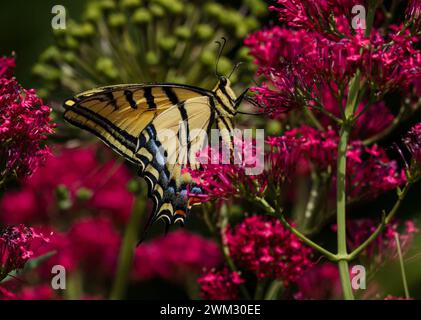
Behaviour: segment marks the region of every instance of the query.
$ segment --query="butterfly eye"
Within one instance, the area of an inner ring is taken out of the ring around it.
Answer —
[[[227,78],[225,76],[221,76],[219,79],[219,80],[222,85],[226,85],[227,83]]]

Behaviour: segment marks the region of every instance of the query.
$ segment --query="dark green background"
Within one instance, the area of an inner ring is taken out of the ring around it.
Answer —
[[[20,83],[25,87],[30,87],[34,85],[34,80],[31,74],[31,69],[41,52],[50,44],[52,44],[52,35],[51,20],[55,15],[50,12],[54,5],[62,5],[66,7],[66,12],[67,18],[71,17],[76,19],[81,13],[86,1],[80,0],[39,0],[35,1],[19,0],[12,0],[10,1],[0,0],[0,55],[10,55],[13,50],[16,54],[17,60],[17,66],[15,74]]]

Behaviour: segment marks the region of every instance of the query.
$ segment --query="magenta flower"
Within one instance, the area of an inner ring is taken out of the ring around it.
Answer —
[[[236,272],[231,272],[226,268],[220,271],[214,270],[214,269],[206,273],[199,278],[198,282],[201,288],[201,295],[203,299],[214,300],[234,300],[239,298],[239,293],[238,286],[246,281],[240,277],[240,275]]]
[[[0,78],[4,78],[9,79],[13,76],[14,69],[16,66],[15,60],[14,57],[0,57]]]
[[[51,275],[51,270],[54,265],[62,265],[68,272],[72,272],[77,268],[79,263],[75,256],[74,252],[74,248],[72,245],[72,239],[65,233],[52,228],[47,226],[38,228],[45,234],[50,234],[49,238],[49,242],[42,246],[38,252],[38,256],[50,252],[55,252],[55,254],[45,261],[42,265],[37,268],[37,270],[42,277],[46,279],[49,279]],[[76,247],[75,250],[79,250]]]
[[[113,277],[115,269],[121,240],[120,235],[109,218],[98,218],[86,217],[75,222],[69,230],[65,232],[57,231],[47,227],[44,229],[52,233],[49,243],[43,246],[39,254],[55,251],[55,255],[51,257],[43,264],[38,269],[41,276],[46,278],[50,277],[52,265],[63,265],[69,273],[79,268],[91,276],[100,277]]]
[[[397,222],[386,225],[385,230],[364,250],[363,255],[366,258],[375,263],[381,263],[388,259],[394,259],[398,258],[395,237],[395,233],[398,233],[401,247],[404,254],[410,247],[415,235],[419,231],[412,220],[406,220],[404,226],[404,231],[399,231]],[[354,250],[361,244],[374,232],[378,225],[379,224],[372,219],[348,220],[347,229],[348,238],[347,240],[350,250]],[[334,225],[334,231],[336,228]]]
[[[272,170],[281,177],[286,175],[281,171],[288,171],[291,178],[291,174],[303,174],[308,175],[311,171],[316,170],[321,172],[330,169],[335,169],[336,165],[338,137],[337,133],[332,129],[323,132],[308,126],[301,126],[285,132],[283,136],[279,137],[268,137],[268,144],[276,147],[280,150],[275,154],[272,149],[266,157],[275,168],[268,169],[268,173]],[[347,192],[352,199],[373,198],[385,191],[391,190],[402,184],[406,181],[404,171],[399,169],[396,161],[390,160],[385,151],[376,145],[369,147],[363,146],[361,142],[355,141],[348,146],[347,155],[348,159],[347,164],[348,168],[346,177],[347,179]],[[332,184],[332,191],[334,188],[334,184]]]
[[[241,154],[237,163],[231,163],[225,164],[222,160],[222,153],[218,150],[214,150],[209,147],[198,154],[198,159],[202,165],[200,170],[194,170],[189,172],[195,182],[202,187],[204,194],[200,195],[191,193],[188,195],[198,202],[206,202],[210,200],[220,199],[224,199],[242,194],[257,194],[262,193],[266,186],[265,175],[261,174],[250,174],[247,169],[255,169],[262,172],[264,164],[260,162],[258,155],[257,157],[258,152],[263,152],[263,150],[257,150],[254,142],[251,141],[247,142],[237,142],[238,150]]]
[[[226,232],[227,242],[231,256],[237,265],[256,274],[257,278],[269,278],[282,280],[286,285],[297,280],[312,263],[310,259],[312,250],[306,246],[294,235],[285,228],[278,219],[266,219],[257,215],[245,219],[233,228],[229,228]]]
[[[28,287],[22,288],[22,290],[15,295],[14,300],[55,300],[59,299],[59,297],[53,289],[50,284],[42,284],[32,287]]]
[[[0,300],[11,300],[16,299],[16,295],[12,292],[8,290],[8,289],[1,286],[0,287]]]
[[[414,162],[421,166],[421,123],[419,123],[414,126],[411,129],[406,135],[403,139],[403,142],[411,154],[412,158]]]
[[[56,195],[57,188],[64,186],[69,192],[69,199],[73,204],[72,212],[83,206],[96,215],[111,215],[118,223],[125,223],[131,212],[134,198],[132,193],[128,192],[127,185],[131,176],[130,172],[122,165],[110,160],[100,164],[96,156],[96,148],[91,146],[87,148],[70,149],[58,148],[57,155],[47,157],[45,167],[41,168],[32,176],[24,182],[19,190],[7,192],[0,201],[0,219],[8,223],[29,223],[50,222],[60,215],[62,224],[66,219],[73,219],[72,215],[66,216],[58,205]],[[78,200],[80,192],[86,190],[91,197],[85,201]]]
[[[338,136],[334,130],[330,129],[323,132],[308,126],[301,126],[285,132],[284,137],[285,142],[292,145],[292,147],[299,149],[300,153],[302,167],[299,171],[303,172],[305,167],[311,170],[313,169],[325,171],[329,167],[334,166],[336,161],[337,147]]]
[[[48,147],[42,145],[42,141],[46,139],[46,135],[52,133],[54,125],[50,121],[50,108],[43,103],[41,99],[37,97],[35,90],[31,89],[27,90],[21,87],[14,77],[12,78],[15,63],[13,58],[8,58],[4,57],[0,59],[0,158],[2,159],[0,170],[0,184],[13,177],[21,178],[26,177],[33,173],[40,165],[49,153]]]
[[[358,115],[362,112],[353,127],[351,134],[351,138],[354,140],[362,140],[367,139],[377,134],[382,132],[389,127],[394,119],[395,118],[390,110],[383,101],[379,101],[366,110],[364,110],[366,103],[360,103],[357,107],[356,114]],[[321,100],[322,104],[326,110],[327,110],[340,119],[341,106],[330,90],[326,90],[322,93]],[[324,127],[335,127],[334,121],[320,112],[316,112],[318,118]],[[346,101],[342,101],[342,105],[345,105]]]
[[[159,278],[174,282],[180,283],[192,276],[196,276],[201,272],[203,268],[211,268],[221,263],[222,259],[218,246],[214,241],[206,239],[199,235],[183,230],[172,232],[166,236],[155,239],[149,242],[143,243],[136,249],[132,276],[132,280],[139,281],[155,278]]]
[[[340,299],[342,296],[342,292],[338,268],[333,263],[325,263],[320,265],[315,265],[307,271],[306,271],[304,275],[298,279],[297,283],[298,291],[294,296],[295,299],[299,300],[316,299],[314,300],[335,299]]]
[[[348,160],[347,180],[347,191],[351,199],[373,198],[386,191],[392,190],[405,183],[406,179],[404,170],[399,169],[396,161],[390,160],[385,151],[377,145],[370,147],[363,147],[360,142],[355,142],[349,146],[347,153]]]
[[[121,239],[120,235],[115,228],[111,220],[104,218],[86,218],[78,221],[72,227],[68,234],[68,238],[70,239],[74,257],[83,270],[97,274],[100,272],[107,275],[113,275],[116,265]]]
[[[321,107],[320,98],[329,86],[337,89],[338,85],[345,87],[359,66],[361,58],[360,50],[368,42],[356,36],[338,41],[330,40],[315,32],[295,31],[276,27],[264,32],[260,31],[249,36],[245,42],[250,48],[251,53],[256,56],[255,62],[259,65],[258,73],[265,75],[267,81],[259,87],[253,88],[257,95],[256,100],[265,107],[265,111],[274,116],[289,110],[305,106],[314,107]],[[268,64],[265,52],[270,52],[272,57],[277,57],[275,64]],[[282,45],[275,45],[278,41]],[[270,39],[265,41],[265,36]]]
[[[387,36],[383,36],[378,32],[374,32],[370,40],[370,45],[362,54],[360,67],[364,76],[368,81],[370,88],[375,96],[380,97],[390,91],[406,89],[411,85],[414,80],[421,78],[421,55],[420,50],[417,50],[414,44],[417,42],[417,37],[411,35],[410,30],[403,30],[403,26],[396,26],[394,25],[390,27],[390,31]]]
[[[420,26],[421,18],[421,2],[418,0],[409,0],[408,3],[406,10],[405,15],[406,20],[411,23],[417,28]]]
[[[265,155],[265,160],[267,164],[265,175],[267,177],[269,186],[281,186],[286,181],[291,181],[298,171],[304,167],[306,167],[301,158],[301,151],[299,147],[300,143],[300,138],[298,137],[283,136],[279,137],[269,136],[266,142],[270,149]]]
[[[274,28],[257,31],[249,36],[244,40],[245,45],[249,47],[251,55],[255,58],[254,63],[259,66],[258,72],[268,75],[270,71],[280,67],[285,60],[291,60],[303,53],[305,46],[308,41],[308,32],[301,30],[297,31],[276,26]]]
[[[384,300],[415,300],[411,298],[400,297],[389,295],[385,297]]]
[[[282,22],[286,22],[289,26],[294,27],[303,28],[309,30],[315,30],[328,33],[335,33],[335,23],[339,20],[345,20],[350,21],[352,17],[352,7],[357,4],[366,6],[367,1],[347,0],[277,0],[277,6],[271,6],[270,9],[279,13],[279,20]]]
[[[38,245],[49,240],[42,235],[42,234],[35,232],[33,228],[27,227],[23,225],[16,226],[8,227],[0,232],[0,281],[6,277],[11,271],[22,269],[28,260],[34,256],[34,245],[37,239],[41,240]]]
[[[311,28],[307,31],[301,29],[297,31],[279,27],[257,32],[249,36],[245,41],[259,68],[257,74],[263,74],[266,80],[263,84],[252,89],[256,92],[256,101],[264,107],[264,111],[275,117],[285,112],[296,108],[309,107],[315,110],[326,108],[322,99],[326,95],[327,91],[338,100],[337,95],[341,92],[343,101],[337,107],[337,113],[344,108],[347,95],[348,84],[355,74],[356,70],[360,70],[362,78],[366,80],[370,90],[366,95],[370,97],[371,103],[378,101],[388,92],[407,89],[415,80],[421,78],[421,54],[415,45],[417,38],[411,35],[410,30],[404,30],[402,26],[391,26],[388,35],[384,36],[380,31],[374,30],[370,37],[365,38],[360,32],[353,34],[349,33],[340,37],[330,37]],[[286,3],[292,1],[282,1]]]

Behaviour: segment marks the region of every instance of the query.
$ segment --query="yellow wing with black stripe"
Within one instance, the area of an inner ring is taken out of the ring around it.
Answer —
[[[65,111],[64,117],[67,121],[96,135],[114,150],[129,160],[141,166],[140,174],[145,177],[148,184],[149,196],[154,200],[154,210],[151,222],[163,218],[170,224],[178,221],[183,222],[190,208],[187,196],[187,189],[192,193],[202,193],[201,187],[192,183],[189,173],[182,172],[184,167],[198,168],[196,161],[196,154],[204,145],[207,141],[207,134],[216,118],[224,118],[221,114],[222,110],[218,104],[213,92],[194,87],[174,84],[151,84],[149,85],[124,85],[104,87],[84,92],[64,102]],[[231,119],[227,119],[223,121],[232,127]]]
[[[135,155],[139,135],[151,121],[164,111],[174,105],[192,98],[209,94],[204,90],[194,87],[166,84],[159,85],[151,84],[135,85],[120,85],[103,87],[83,92],[64,102],[65,113],[64,118],[69,122],[96,135],[114,150],[132,162],[140,164]]]

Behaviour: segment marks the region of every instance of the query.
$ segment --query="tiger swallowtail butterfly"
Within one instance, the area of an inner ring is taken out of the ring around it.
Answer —
[[[207,136],[196,133],[202,130],[208,133],[215,122],[220,131],[222,140],[232,150],[233,117],[247,90],[237,98],[230,85],[229,79],[219,75],[219,81],[212,91],[193,86],[167,83],[157,84],[128,84],[102,87],[83,92],[64,102],[64,119],[70,123],[94,134],[124,158],[140,166],[139,174],[144,177],[148,185],[148,194],[155,204],[149,224],[163,218],[168,225],[178,222],[183,224],[192,204],[192,200],[188,195],[203,193],[201,187],[193,182],[190,175],[184,168],[198,169],[196,155],[206,142]],[[183,153],[184,161],[164,161],[172,156],[179,157],[179,150],[183,145],[188,150]],[[173,133],[173,138],[159,139],[162,131]]]

